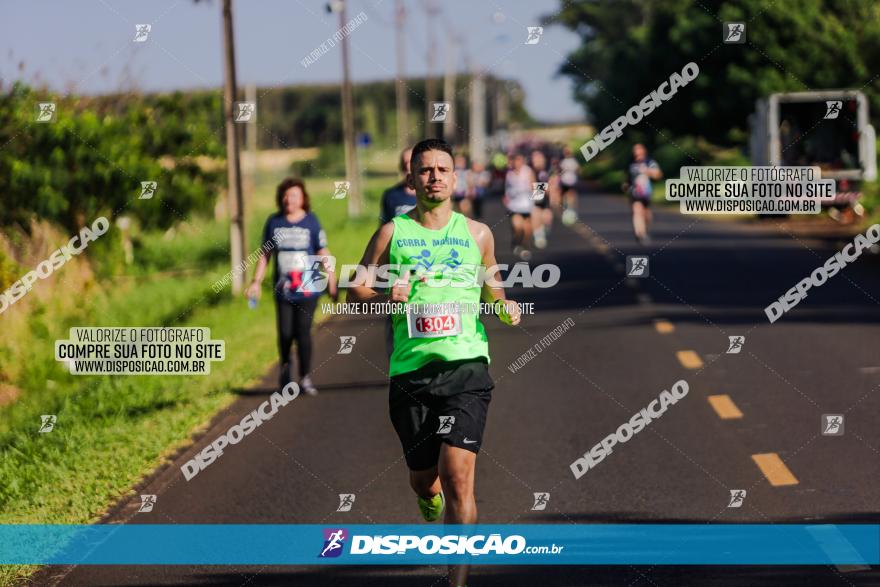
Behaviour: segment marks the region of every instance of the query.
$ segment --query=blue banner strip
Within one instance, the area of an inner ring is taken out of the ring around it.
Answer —
[[[263,565],[366,564],[419,564],[664,565],[880,565],[880,524],[713,524],[485,525],[199,525],[137,524],[133,525],[0,525],[0,564]]]

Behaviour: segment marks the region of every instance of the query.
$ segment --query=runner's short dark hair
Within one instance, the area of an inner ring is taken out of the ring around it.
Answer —
[[[413,148],[410,160],[412,170],[412,162],[416,160],[423,152],[434,150],[442,151],[450,155],[450,157],[454,159],[452,147],[445,140],[434,138],[430,138],[417,143]]]

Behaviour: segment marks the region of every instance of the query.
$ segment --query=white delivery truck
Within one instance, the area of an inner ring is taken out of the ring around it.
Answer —
[[[877,174],[876,138],[868,116],[868,100],[862,92],[854,90],[824,90],[774,94],[756,101],[756,111],[749,118],[751,131],[750,142],[751,163],[756,166],[819,166],[822,170],[822,177],[837,180],[837,198],[829,204],[829,213],[836,219],[853,220],[855,215],[861,215],[865,212],[860,202],[862,181],[875,181]]]

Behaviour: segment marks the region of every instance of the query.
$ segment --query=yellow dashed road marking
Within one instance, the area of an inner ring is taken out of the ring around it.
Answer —
[[[676,355],[682,366],[688,369],[698,369],[702,367],[703,363],[702,361],[695,351],[688,350],[677,351]]]
[[[761,454],[752,455],[752,458],[768,480],[772,486],[780,486],[795,485],[799,483],[797,479],[791,472],[776,453],[765,453]]]
[[[722,394],[723,395],[710,395],[707,399],[712,407],[721,419],[736,419],[744,417],[742,413],[731,399],[730,396]]]
[[[666,320],[659,319],[654,321],[654,326],[658,333],[664,334],[668,334],[674,332],[674,327],[672,323]]]

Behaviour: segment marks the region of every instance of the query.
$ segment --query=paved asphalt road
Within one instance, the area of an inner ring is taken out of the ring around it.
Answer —
[[[880,509],[880,430],[878,426],[880,370],[880,256],[865,256],[826,283],[775,324],[769,324],[762,309],[820,264],[845,241],[797,237],[775,221],[753,224],[686,217],[671,209],[657,210],[653,245],[643,248],[633,240],[625,201],[617,196],[582,197],[582,223],[572,228],[556,225],[547,250],[536,252],[531,265],[547,262],[560,265],[563,279],[556,288],[509,291],[514,300],[535,303],[535,312],[514,329],[487,318],[496,384],[483,447],[477,462],[477,492],[481,523],[713,522],[877,522]],[[321,395],[300,398],[188,483],[178,466],[264,400],[276,374],[266,374],[267,389],[246,391],[174,465],[158,472],[137,491],[159,495],[154,512],[138,514],[135,500],[119,504],[108,520],[132,523],[418,523],[420,519],[396,437],[388,419],[382,319],[334,318],[316,330],[316,379]],[[154,585],[441,586],[444,569],[437,567],[79,567],[51,567],[36,577],[39,583],[69,586]],[[740,585],[880,585],[875,570],[829,567],[477,567],[472,567],[470,586],[567,585],[667,586]],[[690,383],[689,395],[577,481],[569,464],[682,377]],[[568,317],[576,326],[514,374],[506,366]],[[508,228],[496,203],[487,207],[502,262],[510,262]],[[782,468],[766,476],[751,456],[774,453],[797,483],[777,486]],[[650,278],[628,279],[623,275],[626,254],[648,254]],[[819,419],[826,412],[845,415],[844,436],[821,436]],[[729,396],[725,415],[741,411],[742,417],[723,419],[708,397]],[[551,492],[547,511],[529,511],[536,491]],[[358,336],[353,354],[336,355],[341,335]],[[354,510],[337,514],[338,493],[355,493]],[[728,508],[730,489],[748,490],[742,508]],[[726,354],[731,335],[746,336],[740,354]]]

